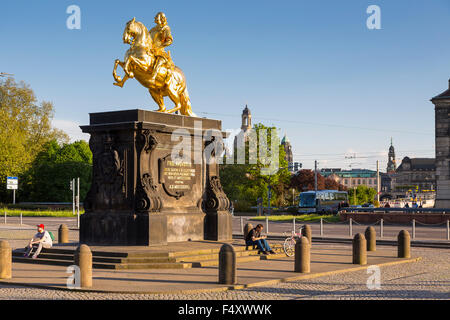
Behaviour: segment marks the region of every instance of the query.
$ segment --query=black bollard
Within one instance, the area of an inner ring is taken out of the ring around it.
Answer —
[[[10,279],[12,276],[12,250],[8,241],[0,241],[0,279]]]
[[[372,226],[370,226],[366,228],[365,232],[365,236],[367,244],[367,251],[376,251],[376,232],[374,227]]]
[[[244,235],[244,241],[246,241],[247,236],[249,232],[253,229],[253,225],[251,223],[247,223],[244,227],[243,233]],[[248,247],[246,243],[246,250],[248,250]]]
[[[353,264],[366,265],[367,263],[367,250],[366,252],[367,245],[366,240],[363,234],[359,233],[354,236],[353,241]]]
[[[66,224],[61,224],[58,230],[58,243],[62,244],[63,243],[68,243],[68,232],[69,230]]]
[[[80,245],[75,252],[74,259],[75,264],[80,267],[80,284],[82,288],[92,287],[92,253],[88,245],[84,244]]]
[[[310,271],[310,244],[307,237],[303,236],[298,240],[297,241],[295,247],[295,259],[294,272],[305,273],[309,273]]]
[[[302,230],[302,236],[308,238],[309,244],[311,247],[312,243],[312,234],[311,227],[308,225],[303,225]]]
[[[236,259],[236,253],[232,245],[228,244],[224,244],[221,248],[219,254],[219,284],[237,284]]]
[[[410,236],[408,231],[406,230],[401,230],[398,235],[398,258],[410,258]]]

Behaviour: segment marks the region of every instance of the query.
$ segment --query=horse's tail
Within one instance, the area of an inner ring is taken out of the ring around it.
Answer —
[[[175,65],[172,75],[173,78],[179,86],[177,91],[180,97],[180,101],[181,107],[180,112],[182,115],[191,116],[197,116],[192,111],[191,103],[190,100],[186,84],[186,80],[184,74],[181,69],[176,66]]]
[[[184,115],[192,116],[196,116],[195,113],[192,112],[192,109],[190,100],[187,88],[185,87],[180,96],[181,110],[181,114]]]

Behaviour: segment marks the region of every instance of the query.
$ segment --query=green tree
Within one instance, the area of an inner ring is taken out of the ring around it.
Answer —
[[[271,151],[272,138],[278,149],[278,169],[270,175],[263,171],[264,168],[268,168],[267,164],[262,163],[261,159],[257,158],[256,164],[249,164],[250,153],[249,144],[245,144],[245,154],[246,164],[224,164],[220,166],[220,175],[223,188],[230,200],[235,201],[235,207],[237,211],[244,210],[256,205],[257,198],[262,197],[264,205],[268,205],[268,186],[270,181],[272,188],[271,206],[275,206],[286,205],[289,194],[289,190],[290,174],[287,168],[287,163],[285,159],[285,154],[284,147],[280,144],[280,140],[275,127],[267,127],[262,124],[256,124],[253,128],[259,138],[263,129],[267,131],[267,145],[270,158],[272,155]],[[236,155],[238,150],[235,149],[233,153],[234,161],[236,163]],[[260,145],[258,143],[257,150],[252,151],[259,155],[259,149]]]
[[[33,90],[23,82],[17,84],[13,78],[0,79],[0,195],[0,202],[10,201],[10,196],[5,187],[7,176],[19,176],[29,169],[33,161],[45,144],[52,140],[60,142],[68,142],[68,136],[63,132],[52,127],[51,122],[54,115],[54,108],[52,103],[45,101],[38,103]],[[22,184],[19,180],[19,189]]]
[[[369,203],[374,204],[376,194],[376,190],[372,188],[368,187],[364,185],[361,185],[356,188],[356,197],[355,194],[355,188],[352,188],[348,190],[349,196],[349,201],[350,205],[363,205],[361,204]]]
[[[84,201],[83,200],[90,187],[92,175],[92,155],[87,142],[81,140],[70,144],[59,145],[55,139],[46,144],[44,148],[37,156],[30,169],[22,176],[23,186],[21,193],[21,197],[29,201],[68,202],[72,202],[72,192],[69,188],[70,179],[80,177],[80,201]]]

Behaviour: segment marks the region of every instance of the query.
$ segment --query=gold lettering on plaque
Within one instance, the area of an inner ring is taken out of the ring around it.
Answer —
[[[193,184],[195,179],[196,171],[190,163],[182,162],[178,163],[168,160],[165,165],[163,170],[163,174],[166,185],[168,189],[173,190],[191,190]]]

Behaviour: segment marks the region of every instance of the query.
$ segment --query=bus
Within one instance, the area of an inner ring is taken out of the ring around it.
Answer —
[[[348,194],[346,191],[330,190],[322,190],[318,191],[309,191],[300,193],[299,198],[299,204],[298,213],[302,214],[315,213],[337,213],[341,207],[348,207]]]

